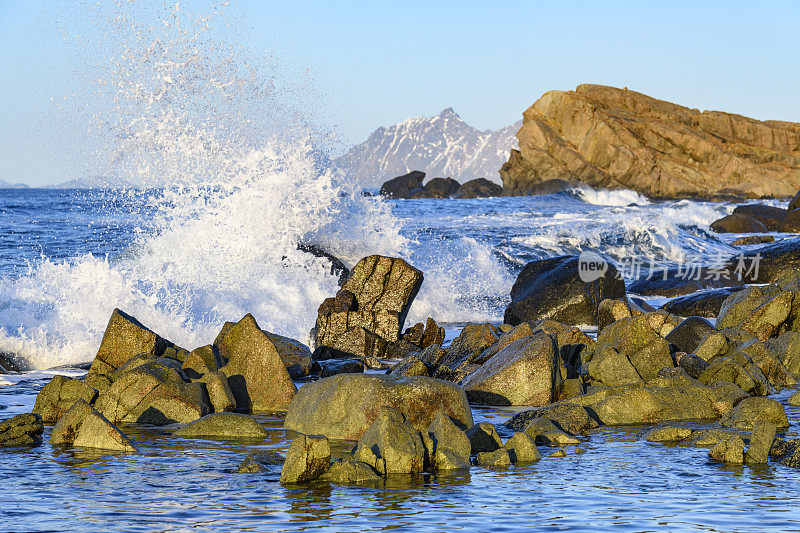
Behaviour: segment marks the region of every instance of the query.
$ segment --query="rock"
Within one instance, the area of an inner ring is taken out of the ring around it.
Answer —
[[[699,380],[710,365],[702,359],[694,355],[682,352],[678,352],[672,355],[677,368],[681,368],[686,374],[695,379]]]
[[[386,357],[390,359],[405,359],[405,358],[420,352],[420,347],[403,339],[398,340],[398,341],[388,344],[386,352]]]
[[[580,277],[578,266],[579,260],[578,256],[562,256],[554,258],[530,262],[523,269],[511,289],[511,304],[506,308],[504,322],[513,325],[545,318],[572,325],[597,324],[599,304],[606,299],[616,299],[625,297],[625,285],[613,264],[606,261],[607,268],[601,277],[586,284]]]
[[[142,353],[157,357],[161,357],[168,346],[175,346],[141,324],[138,320],[116,308],[110,318],[98,351],[89,370],[89,375],[105,376],[113,372],[133,357]]]
[[[523,125],[517,134],[520,150],[514,150],[500,171],[506,196],[522,194],[534,184],[554,178],[576,180],[596,188],[627,188],[655,197],[709,196],[731,194],[753,197],[794,195],[799,186],[800,127],[795,124],[771,121],[763,122],[737,115],[713,111],[701,112],[624,89],[595,85],[581,85],[574,91],[549,91],[524,113]]]
[[[709,291],[713,289],[739,287],[744,286],[744,280],[750,279],[742,272],[736,270],[736,264],[728,263],[713,266],[692,264],[674,266],[651,271],[628,285],[628,292],[642,296],[649,296],[678,297],[701,291]]]
[[[561,458],[566,457],[567,453],[563,450],[557,450],[550,454],[551,459],[552,458]]]
[[[476,460],[476,464],[482,466],[489,468],[505,467],[510,465],[512,462],[509,451],[504,448],[502,448],[489,452],[482,452],[477,454]]]
[[[324,304],[320,307],[314,332],[316,347],[324,346],[357,356],[369,356],[380,357],[381,341],[396,342],[399,338],[409,308],[423,282],[423,274],[402,259],[373,255],[362,259],[356,264],[342,290],[351,292],[355,299],[348,310],[336,310]],[[376,337],[365,336],[360,328]]]
[[[584,406],[592,417],[605,425],[649,424],[663,421],[718,418],[730,411],[737,402],[747,395],[740,389],[728,383],[720,383],[713,386],[705,386],[684,374],[683,376],[659,377],[644,383],[606,388],[570,400]]]
[[[147,354],[139,354],[126,362],[116,370],[110,374],[108,376],[112,382],[116,381],[128,372],[145,365],[149,368],[177,375],[180,380],[190,381],[183,371],[181,362],[171,358],[165,357],[157,357]]]
[[[431,456],[431,465],[434,471],[438,471],[468,468],[472,447],[470,440],[464,432],[455,425],[449,417],[439,412],[426,430],[433,445],[433,452]]]
[[[70,409],[66,411],[53,428],[50,441],[51,445],[72,446],[83,448],[96,448],[127,452],[133,452],[138,451],[129,438],[93,407],[80,398]]]
[[[447,352],[437,345],[431,345],[414,356],[425,364],[429,372],[434,371],[440,364]]]
[[[304,385],[299,390],[287,412],[284,427],[305,434],[322,434],[329,438],[357,440],[375,420],[381,407],[388,406],[398,409],[418,431],[424,431],[430,424],[440,410],[462,427],[469,427],[473,424],[471,411],[465,393],[456,385],[445,381],[422,377],[403,378],[376,374],[341,374]]]
[[[742,289],[744,287],[731,287],[716,289],[706,290],[673,299],[665,303],[661,308],[668,312],[679,316],[688,317],[696,317],[715,318],[717,317],[724,302],[730,295]]]
[[[748,283],[771,283],[779,279],[782,274],[800,269],[800,237],[782,239],[777,242],[760,247],[746,254],[741,254],[741,258],[737,256],[729,260],[728,264],[732,269],[737,263],[742,263],[745,268],[753,270],[746,277]],[[760,258],[757,263],[758,269],[753,269],[756,258]]]
[[[513,342],[500,350],[480,367],[460,382],[470,402],[487,405],[521,405],[542,406],[551,403],[559,396],[562,379],[554,341],[547,333],[541,333],[535,336],[525,337]]]
[[[283,362],[290,377],[295,380],[304,378],[314,371],[318,369],[318,364],[315,363],[310,350],[305,344],[293,339],[265,331],[265,334],[277,351]]]
[[[356,358],[365,360],[369,359],[384,358],[386,355],[388,344],[384,339],[360,326],[350,328],[326,342],[336,346],[318,346],[313,353],[312,357],[317,360]]]
[[[379,481],[381,479],[369,465],[358,461],[350,460],[333,461],[328,471],[319,478],[322,481],[341,484],[350,484]]]
[[[580,440],[569,435],[557,426],[549,418],[541,417],[531,421],[526,427],[524,431],[535,443],[548,446],[563,446],[576,444],[580,444]]]
[[[5,447],[11,447],[34,446],[42,443],[41,435],[44,429],[41,416],[34,413],[26,413],[17,415],[9,419],[0,422],[0,448]]]
[[[680,351],[690,354],[699,346],[701,342],[707,335],[715,330],[711,323],[707,320],[698,316],[690,316],[684,320],[668,334],[666,335],[665,339],[669,344],[674,346]]]
[[[469,324],[462,329],[458,336],[452,342],[441,359],[434,376],[440,379],[454,380],[456,373],[466,364],[470,364],[488,348],[495,344],[499,339],[500,329],[491,324],[485,323],[483,324]]]
[[[251,314],[247,314],[215,343],[222,358],[228,363],[220,369],[228,378],[228,384],[236,399],[237,410],[245,412],[272,412],[286,410],[297,389],[290,376],[276,346],[278,340],[262,331]]]
[[[505,446],[512,462],[517,463],[537,462],[541,459],[541,455],[533,439],[527,433],[521,432],[517,432],[506,442]]]
[[[422,439],[414,426],[407,421],[403,413],[391,407],[383,406],[380,410],[377,417],[373,423],[364,433],[359,441],[354,454],[355,459],[368,465],[384,476],[392,474],[414,474],[422,471],[424,466],[425,450]]]
[[[187,438],[228,439],[262,439],[269,435],[265,428],[249,415],[230,413],[215,413],[203,417],[175,431],[174,435]]]
[[[788,212],[785,217],[781,220],[777,226],[776,231],[786,233],[796,233],[800,232],[800,210],[796,209]]]
[[[750,235],[746,236],[740,237],[731,242],[731,246],[743,246],[761,244],[767,244],[775,242],[775,237],[771,235]]]
[[[794,293],[790,291],[782,291],[775,284],[766,287],[752,286],[729,296],[723,304],[716,322],[716,329],[735,327],[752,334],[761,340],[766,340],[778,333],[781,326],[789,317],[791,311]]]
[[[721,420],[721,426],[742,430],[752,430],[757,420],[773,423],[779,428],[785,428],[789,426],[785,411],[782,405],[773,399],[762,397],[752,397],[743,399]]]
[[[426,349],[431,346],[441,346],[445,337],[445,330],[436,323],[432,318],[428,317],[424,328],[421,341],[419,344],[420,348]]]
[[[60,375],[53,377],[49,383],[43,387],[36,398],[33,414],[39,415],[43,423],[55,423],[77,400],[82,399],[89,404],[93,404],[97,397],[98,391],[78,379],[73,379]]]
[[[490,359],[501,350],[513,342],[522,338],[532,336],[534,331],[530,323],[525,322],[513,327],[508,332],[504,332],[495,342],[485,349],[476,357],[472,358],[472,362],[479,365],[483,364]],[[494,330],[492,332],[492,338],[496,338],[496,334]]]
[[[647,442],[675,442],[684,440],[692,434],[692,430],[688,428],[671,426],[665,426],[661,427],[655,428],[645,433]]]
[[[796,331],[788,331],[775,338],[771,339],[765,343],[767,348],[777,357],[788,371],[795,374],[800,373],[800,332]]]
[[[453,196],[453,198],[460,199],[468,199],[492,197],[500,196],[503,192],[503,187],[484,178],[480,178],[468,181],[461,185],[458,190]]]
[[[556,341],[560,358],[567,372],[566,379],[578,378],[578,371],[583,364],[591,360],[596,350],[596,341],[587,335],[577,327],[565,325],[552,320],[545,319],[534,323],[532,327],[536,331],[542,331],[551,335]]]
[[[422,182],[425,177],[425,172],[413,171],[409,173],[392,179],[384,183],[380,189],[380,194],[388,198],[398,199],[403,198],[408,198],[412,193],[418,189],[422,189]]]
[[[223,364],[219,357],[217,348],[212,345],[207,345],[192,350],[186,358],[182,365],[182,369],[189,379],[197,379],[207,373],[217,371]]]
[[[780,465],[795,467],[795,468],[800,467],[800,441],[796,440],[787,440],[776,438],[774,441],[769,453],[770,457],[778,461]]]
[[[795,209],[800,208],[800,191],[795,194],[787,207],[787,211],[791,211]]]
[[[97,411],[113,423],[122,422],[134,422],[143,424],[160,425],[191,422],[209,413],[210,409],[204,383],[185,383],[176,371],[146,364],[126,372],[105,391],[100,394],[95,404]]]
[[[733,358],[729,357],[716,357],[712,362],[701,374],[697,379],[700,383],[710,386],[721,383],[730,383],[736,385],[748,394],[754,394],[763,395],[770,392],[770,387],[768,382],[759,369],[748,365],[742,365]]]
[[[729,352],[731,357],[747,369],[750,374],[754,374],[753,370],[750,366],[758,366],[757,370],[761,372],[771,385],[779,389],[787,387],[794,387],[797,383],[796,378],[788,371],[775,354],[774,355],[765,344],[754,338],[739,341]]]
[[[741,437],[734,435],[730,435],[721,440],[708,452],[708,456],[712,459],[724,463],[743,464],[744,460],[744,452],[745,444]]]
[[[12,372],[19,372],[23,371],[23,367],[16,361],[13,355],[5,352],[0,352],[0,374],[4,374]]]
[[[412,377],[415,376],[423,376],[427,377],[429,375],[427,366],[415,356],[411,355],[400,361],[396,365],[390,369],[387,373],[391,375]]]
[[[216,413],[231,411],[235,410],[236,406],[236,399],[228,384],[228,379],[224,372],[220,371],[212,371],[203,375],[198,381],[205,384],[210,403],[213,410]]]
[[[260,451],[248,454],[236,471],[236,473],[262,473],[271,472],[284,464],[284,458],[272,451]]]
[[[701,429],[693,432],[689,439],[690,445],[697,447],[713,447],[720,441],[730,436],[737,436],[739,434],[728,430],[710,429]]]
[[[365,365],[363,361],[352,359],[348,359],[346,360],[332,361],[322,366],[320,377],[323,378],[329,377],[335,375],[347,373],[363,373],[365,370]]]
[[[788,210],[781,208],[757,203],[755,204],[750,204],[737,206],[734,210],[732,214],[751,217],[764,225],[767,231],[775,231],[780,223],[787,216]]]
[[[492,452],[503,447],[502,441],[494,426],[490,423],[486,422],[482,422],[469,428],[465,433],[470,443],[472,454],[487,452]]]
[[[583,432],[591,427],[591,423],[588,414],[583,406],[566,402],[561,403],[557,403],[538,409],[531,410],[518,413],[506,422],[505,426],[512,430],[519,431],[525,430],[530,422],[538,418],[546,418],[550,420],[560,429],[572,434],[577,434]]]
[[[720,233],[762,233],[767,231],[765,225],[752,217],[740,214],[731,214],[715,221],[710,226],[711,230]]]
[[[751,434],[749,446],[745,454],[745,462],[749,464],[762,464],[767,463],[769,453],[776,435],[777,429],[776,424],[762,420],[756,420]]]
[[[287,452],[286,458],[281,472],[280,483],[287,484],[300,483],[313,480],[319,477],[327,471],[330,465],[331,453],[329,442],[325,437],[301,435],[293,440]]]
[[[601,302],[598,308],[598,320],[597,318],[598,332],[607,326],[619,320],[633,316],[643,315],[645,311],[629,300],[625,299],[606,299]]]
[[[798,392],[793,394],[787,399],[787,403],[792,406],[796,407],[800,407],[800,392]]]
[[[424,187],[424,198],[449,198],[455,194],[459,189],[460,185],[458,181],[450,178],[432,178]]]

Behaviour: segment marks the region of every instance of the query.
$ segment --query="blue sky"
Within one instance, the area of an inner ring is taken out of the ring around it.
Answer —
[[[236,0],[229,8],[242,23],[231,32],[238,44],[257,53],[266,51],[285,64],[286,73],[313,79],[312,111],[318,123],[335,128],[342,147],[362,141],[373,129],[416,115],[432,115],[451,105],[467,122],[481,129],[501,127],[520,119],[523,111],[548,89],[572,89],[581,82],[622,86],[691,107],[729,111],[759,118],[800,121],[800,38],[800,2],[471,2],[467,1],[341,2],[281,1],[248,2]],[[91,25],[90,9],[61,12],[61,4],[35,1],[0,0],[0,179],[35,184],[53,183],[97,172],[90,154],[95,148],[86,137],[86,117],[75,111],[74,102],[84,97],[73,73],[90,55],[62,37],[60,28],[79,33]],[[205,8],[201,3],[183,2],[183,9]]]

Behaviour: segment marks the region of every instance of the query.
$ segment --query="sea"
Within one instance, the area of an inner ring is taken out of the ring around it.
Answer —
[[[424,272],[424,283],[410,310],[406,326],[433,317],[453,338],[465,323],[502,322],[512,283],[527,261],[593,251],[616,263],[630,282],[638,274],[623,265],[667,266],[687,262],[720,262],[744,250],[730,243],[739,235],[715,234],[709,224],[732,211],[735,205],[690,200],[654,201],[630,190],[604,191],[583,187],[544,196],[473,199],[387,200],[333,166],[328,137],[307,118],[307,101],[271,75],[273,64],[242,56],[241,47],[208,30],[209,20],[184,16],[177,5],[153,25],[150,10],[130,13],[125,2],[95,13],[104,53],[91,55],[92,101],[101,107],[85,111],[104,141],[94,156],[108,175],[131,188],[0,190],[0,352],[10,355],[24,371],[0,375],[0,420],[31,410],[38,392],[55,373],[78,377],[96,352],[112,310],[118,307],[187,350],[212,342],[223,324],[252,312],[261,328],[307,342],[321,301],[337,292],[338,277],[328,259],[302,251],[312,245],[351,266],[368,254],[400,256]],[[800,530],[799,471],[782,465],[732,466],[711,462],[704,448],[649,443],[639,437],[643,427],[597,428],[559,458],[544,446],[542,462],[496,470],[477,467],[445,475],[399,476],[374,485],[281,487],[278,473],[234,474],[247,453],[264,449],[284,454],[291,440],[278,415],[258,415],[270,434],[261,442],[216,442],[173,437],[174,427],[121,426],[141,450],[131,455],[50,447],[48,427],[40,447],[0,450],[0,531],[332,531],[705,530]],[[512,436],[502,424],[513,414],[512,408],[472,408],[475,420],[495,422],[503,438]],[[790,438],[797,435],[798,408],[787,406]],[[335,454],[345,454],[353,443],[337,443]],[[776,397],[785,403],[789,390]]]

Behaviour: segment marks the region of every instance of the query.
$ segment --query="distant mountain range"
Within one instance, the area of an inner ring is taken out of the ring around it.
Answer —
[[[14,184],[7,182],[3,180],[0,180],[0,189],[25,189],[30,188],[28,185],[20,183],[16,183]]]
[[[99,175],[72,179],[62,183],[46,186],[43,188],[52,189],[81,189],[96,188],[101,189],[105,188],[110,189],[123,189],[136,188],[133,185],[123,180],[117,176]]]
[[[354,147],[335,161],[339,167],[365,186],[378,186],[388,180],[413,170],[425,171],[429,178],[440,177],[450,177],[462,183],[477,178],[485,178],[500,184],[499,169],[508,159],[511,149],[517,149],[517,141],[515,135],[522,125],[522,121],[495,131],[480,131],[463,121],[452,108],[447,108],[435,117],[414,117],[389,127],[381,127],[374,131],[365,142]]]

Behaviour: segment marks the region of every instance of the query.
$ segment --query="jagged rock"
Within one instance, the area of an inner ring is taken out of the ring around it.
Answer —
[[[765,287],[753,286],[745,289],[728,297],[723,304],[716,322],[716,329],[735,327],[752,334],[761,340],[766,340],[778,333],[781,326],[790,316],[794,294],[790,291],[782,291],[776,284]]]
[[[192,350],[186,358],[182,365],[182,369],[188,378],[193,379],[197,379],[207,373],[217,371],[223,364],[219,358],[218,351],[216,347],[212,345],[207,345]]]
[[[694,355],[682,352],[678,352],[672,355],[676,366],[686,372],[686,374],[695,379],[699,380],[710,365],[702,359]]]
[[[388,406],[398,409],[419,432],[425,430],[440,410],[463,427],[470,427],[473,423],[471,411],[466,396],[461,388],[452,383],[424,377],[403,378],[376,374],[341,374],[304,385],[299,390],[287,412],[284,427],[305,434],[322,434],[329,438],[357,440],[375,420],[381,407]]]
[[[358,326],[347,329],[327,342],[336,346],[318,346],[313,353],[313,359],[321,360],[349,358],[370,359],[384,358],[387,354],[388,344],[384,339],[362,327]]]
[[[482,452],[477,454],[476,460],[476,464],[482,466],[489,468],[493,468],[509,466],[512,462],[508,449],[500,448],[490,452]]]
[[[133,357],[142,353],[157,357],[162,356],[167,347],[174,346],[173,344],[142,325],[138,320],[116,308],[110,318],[99,348],[90,368],[87,383],[96,388],[104,388],[109,383],[102,378],[112,373]]]
[[[731,246],[743,246],[761,244],[767,244],[775,242],[775,237],[771,235],[750,235],[746,236],[740,237],[731,242]]]
[[[721,308],[726,299],[732,294],[742,289],[742,287],[731,287],[716,289],[706,290],[673,299],[665,303],[661,308],[669,313],[684,317],[695,317],[716,318],[719,314]]]
[[[788,331],[775,338],[771,339],[765,343],[767,348],[777,357],[788,371],[795,374],[800,373],[800,331]]]
[[[769,452],[770,457],[778,461],[781,465],[793,467],[800,467],[800,440],[787,440],[776,438],[773,443],[772,447]]]
[[[506,195],[522,194],[533,184],[556,178],[576,180],[597,188],[628,188],[652,196],[684,196],[736,194],[752,197],[769,196],[787,196],[795,193],[800,185],[800,126],[791,123],[771,121],[763,122],[736,115],[714,111],[703,112],[655,99],[633,91],[597,85],[581,85],[574,91],[549,91],[525,112],[523,125],[517,134],[520,150],[514,150],[500,171]]]
[[[354,296],[355,300],[350,309],[338,311],[329,306],[320,306],[314,333],[317,347],[326,346],[350,355],[379,357],[383,355],[380,350],[386,346],[379,341],[396,342],[399,338],[408,310],[423,281],[423,274],[402,259],[373,255],[362,259],[356,264],[343,288]],[[365,332],[373,335],[378,338],[369,337]]]
[[[203,375],[198,381],[205,384],[208,396],[213,412],[218,413],[236,410],[236,399],[229,386],[227,376],[221,371],[212,371]]]
[[[319,367],[312,357],[312,354],[308,346],[294,339],[268,332],[264,332],[277,351],[286,367],[288,373],[292,379],[301,379],[318,370]]]
[[[464,468],[468,468],[472,447],[469,437],[450,420],[447,416],[439,412],[426,430],[433,446],[432,453],[429,452],[432,467],[435,471],[450,470]]]
[[[783,406],[778,402],[770,398],[760,397],[751,397],[741,400],[721,421],[721,426],[726,427],[743,430],[752,430],[757,420],[773,423],[779,428],[785,428],[789,426],[788,420]]]
[[[781,208],[758,203],[754,204],[750,204],[737,206],[734,210],[732,214],[748,216],[758,221],[764,225],[768,231],[775,231],[780,223],[787,216],[788,210]]]
[[[320,377],[324,378],[340,374],[349,373],[363,373],[366,367],[363,361],[352,359],[345,360],[341,360],[331,361],[323,365]]]
[[[284,458],[275,452],[269,451],[261,451],[248,454],[236,471],[236,473],[262,473],[271,472],[282,466],[284,462]]]
[[[0,447],[13,447],[32,446],[41,444],[42,440],[41,435],[44,429],[41,416],[34,413],[27,413],[17,415],[9,419],[0,422]]]
[[[266,437],[268,433],[265,428],[249,415],[230,413],[215,413],[203,417],[175,431],[174,435],[181,437],[192,438],[223,439],[253,439]]]
[[[772,244],[765,245],[743,255],[743,261],[737,256],[728,261],[729,267],[742,263],[745,268],[751,269],[756,258],[760,258],[757,263],[758,267],[749,273],[746,277],[748,283],[771,283],[776,281],[784,275],[800,270],[800,237],[782,239]]]
[[[769,452],[772,447],[777,431],[777,427],[774,423],[758,419],[755,423],[751,434],[749,446],[745,454],[745,462],[749,464],[760,464],[767,463]]]
[[[771,390],[769,383],[758,368],[753,365],[746,364],[744,361],[738,361],[731,357],[716,357],[712,362],[701,374],[697,379],[700,383],[710,386],[720,383],[730,383],[737,386],[747,393],[761,395],[768,394]]]
[[[380,410],[376,419],[360,438],[354,454],[355,459],[368,465],[384,476],[392,474],[411,474],[421,472],[424,465],[425,449],[420,435],[414,426],[407,421],[403,413],[391,407],[383,406]]]
[[[503,446],[502,441],[495,427],[491,423],[483,422],[469,428],[465,433],[470,443],[472,454],[495,451]]]
[[[93,407],[80,398],[70,409],[66,411],[53,428],[50,441],[51,445],[72,446],[83,448],[97,448],[128,452],[136,452],[136,448],[129,438]]]
[[[414,355],[411,355],[398,362],[395,366],[390,369],[387,373],[391,375],[412,377],[415,376],[423,376],[427,377],[429,375],[427,366]]]
[[[477,369],[460,382],[470,402],[487,405],[521,405],[542,406],[550,403],[559,397],[562,381],[562,374],[559,369],[560,360],[557,356],[555,343],[552,337],[544,332],[534,336],[525,337],[508,344]]]
[[[464,365],[472,363],[485,350],[498,341],[500,329],[491,324],[485,323],[483,324],[470,324],[464,327],[447,349],[440,361],[434,377],[441,379],[454,380],[455,376]]]
[[[672,426],[664,426],[650,430],[645,433],[645,437],[648,442],[673,442],[682,441],[689,437],[692,433],[692,430],[688,428]]]
[[[796,407],[800,406],[800,392],[792,394],[787,400],[787,403],[792,406]]]
[[[431,345],[426,348],[415,356],[427,366],[429,372],[434,371],[440,364],[443,358],[446,354],[446,351],[442,349],[439,345]]]
[[[541,455],[533,439],[527,433],[521,432],[517,432],[506,442],[505,447],[513,463],[522,463],[535,462],[541,460]]]
[[[601,277],[586,284],[579,276],[579,256],[562,256],[554,258],[530,262],[524,267],[511,289],[511,303],[505,310],[504,322],[515,325],[525,321],[533,321],[545,318],[572,325],[596,324],[599,304],[606,299],[616,299],[625,297],[625,285],[613,264],[607,261],[607,268]]]
[[[749,216],[741,214],[731,214],[715,221],[710,226],[711,230],[720,233],[762,233],[768,230],[764,224]]]
[[[380,194],[388,198],[408,198],[412,193],[418,189],[422,190],[422,182],[425,177],[425,173],[420,171],[413,171],[409,173],[392,179],[384,183],[380,189]]]
[[[739,341],[729,352],[731,357],[747,368],[752,375],[753,373],[747,364],[752,364],[758,367],[758,368],[770,384],[779,389],[787,387],[794,387],[797,383],[796,378],[788,371],[775,354],[774,355],[765,344],[754,338]]]
[[[221,356],[227,363],[220,370],[227,376],[229,386],[235,397],[238,411],[249,412],[271,412],[286,410],[297,389],[293,382],[277,349],[275,336],[269,335],[262,331],[251,314],[247,314],[215,342]]]
[[[699,316],[690,316],[684,320],[668,334],[664,337],[670,345],[674,345],[678,350],[691,355],[704,338],[715,329],[709,321]]]
[[[550,420],[560,429],[572,434],[578,434],[590,428],[591,424],[588,413],[584,407],[573,403],[564,402],[562,403],[557,403],[538,409],[531,410],[518,413],[506,422],[505,426],[516,431],[524,431],[530,422],[538,418],[546,418]]]
[[[566,378],[576,378],[581,366],[592,359],[596,349],[596,341],[575,326],[569,326],[549,319],[545,319],[534,323],[532,328],[536,331],[542,331],[551,335],[556,341],[560,358],[567,373]]]
[[[489,360],[502,349],[513,342],[523,338],[532,336],[534,331],[530,323],[524,322],[515,326],[509,331],[502,334],[497,341],[481,352],[478,356],[473,358],[472,362],[476,364],[483,364]]]
[[[401,339],[393,343],[388,344],[386,353],[386,357],[390,359],[404,359],[407,357],[420,352],[420,347],[403,339]]]
[[[342,460],[333,462],[328,470],[319,479],[326,482],[342,484],[350,484],[379,481],[381,479],[369,465],[358,461],[350,460]]]
[[[153,365],[144,364],[127,372],[118,379],[106,390],[99,395],[95,405],[98,412],[113,423],[120,422],[135,422],[144,424],[161,425],[191,422],[209,413],[210,409],[204,383],[185,383],[176,371]]]
[[[453,196],[453,198],[460,199],[468,199],[492,197],[500,196],[503,192],[503,187],[484,178],[478,178],[461,184],[458,190]]]
[[[43,387],[37,396],[33,410],[33,414],[39,415],[43,423],[55,423],[77,400],[82,399],[90,404],[94,403],[98,393],[95,389],[78,379],[73,379],[60,375],[53,377],[49,383]]]
[[[428,316],[425,326],[423,330],[421,342],[418,344],[422,349],[426,349],[431,346],[441,346],[445,337],[445,330],[436,323],[437,322]]]
[[[533,420],[525,427],[524,432],[538,444],[549,446],[562,446],[578,444],[582,441],[573,437],[555,425],[553,421],[545,417],[540,417]]]
[[[126,362],[108,376],[112,382],[116,381],[129,371],[145,365],[149,368],[161,370],[165,372],[177,374],[183,382],[189,380],[182,369],[182,364],[178,360],[166,357],[156,357],[149,354],[139,354]]]
[[[639,306],[627,299],[607,299],[602,301],[598,307],[598,316],[597,320],[598,332],[607,326],[619,320],[633,316],[638,316],[646,313]]]
[[[328,440],[324,437],[301,435],[293,440],[287,452],[286,458],[281,473],[280,480],[282,484],[300,483],[316,479],[326,472],[330,466],[331,452]]]
[[[741,437],[737,435],[729,435],[719,441],[707,454],[710,458],[723,463],[744,464],[744,454],[745,444]]]

